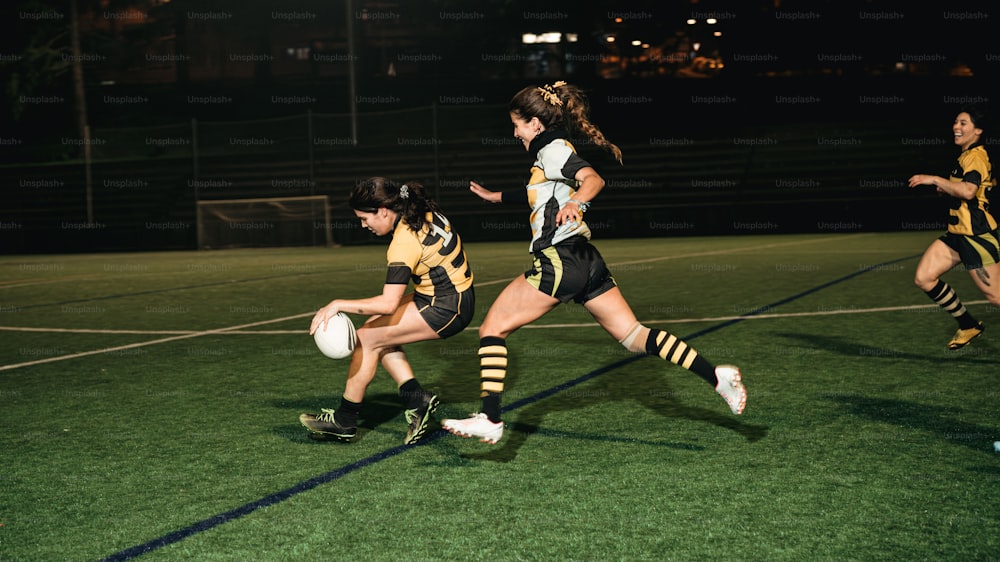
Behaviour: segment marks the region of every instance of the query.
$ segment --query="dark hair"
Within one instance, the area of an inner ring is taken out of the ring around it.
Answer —
[[[597,145],[610,151],[618,162],[622,163],[622,154],[619,147],[607,140],[599,128],[589,120],[589,104],[585,95],[578,87],[560,81],[550,85],[525,87],[514,95],[509,104],[509,112],[526,121],[536,116],[547,129],[562,125],[582,133]]]
[[[960,109],[960,113],[963,112],[968,113],[974,126],[979,129],[983,130],[985,134],[987,129],[988,121],[985,110],[976,104],[966,104]]]
[[[420,231],[426,223],[431,222],[427,215],[431,213],[440,212],[437,204],[426,195],[426,191],[422,184],[413,180],[400,185],[385,177],[373,177],[359,182],[350,195],[348,203],[351,208],[359,211],[372,213],[383,207],[398,213],[410,229],[414,231]]]

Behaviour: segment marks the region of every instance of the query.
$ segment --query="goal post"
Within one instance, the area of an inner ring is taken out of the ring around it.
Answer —
[[[333,246],[328,195],[212,200],[198,200],[196,210],[198,249],[300,246]]]

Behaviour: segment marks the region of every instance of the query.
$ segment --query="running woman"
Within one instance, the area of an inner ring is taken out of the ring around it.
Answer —
[[[410,182],[400,185],[379,176],[360,182],[350,195],[349,204],[363,226],[378,236],[393,236],[387,251],[388,270],[381,294],[358,300],[336,299],[316,312],[310,327],[310,335],[340,312],[370,316],[357,331],[358,343],[351,358],[345,387],[339,408],[301,414],[299,419],[313,437],[349,441],[355,437],[365,391],[373,379],[380,362],[396,383],[406,405],[405,418],[409,425],[404,444],[414,444],[426,433],[429,420],[439,404],[439,397],[420,385],[401,346],[409,343],[448,338],[462,331],[472,319],[475,305],[473,275],[460,238],[420,183]],[[405,293],[411,280],[415,283],[413,292]]]
[[[917,267],[914,282],[932,300],[956,319],[958,328],[947,347],[952,350],[960,349],[984,332],[984,324],[971,314],[948,283],[941,280],[941,276],[961,263],[968,271],[973,281],[991,304],[1000,307],[1000,243],[998,239],[998,223],[989,210],[989,194],[995,183],[991,173],[991,163],[982,139],[986,124],[986,116],[977,106],[966,106],[958,113],[952,126],[955,144],[961,149],[956,166],[947,178],[919,173],[909,178],[909,186],[930,185],[935,187],[937,192],[951,198],[947,232],[931,243],[924,253]]]
[[[589,119],[589,106],[583,93],[575,86],[560,81],[550,85],[525,87],[510,100],[509,111],[515,137],[521,141],[533,162],[526,188],[500,192],[490,191],[474,181],[469,183],[471,191],[488,202],[526,204],[530,210],[532,268],[510,282],[491,305],[479,330],[481,411],[468,419],[444,419],[441,426],[454,434],[494,444],[502,438],[504,426],[500,413],[508,360],[507,338],[518,329],[535,321],[562,303],[573,301],[581,304],[610,335],[631,352],[651,354],[692,371],[716,389],[735,415],[743,412],[747,395],[737,366],[715,366],[676,335],[640,324],[596,248],[590,243],[591,233],[583,215],[606,183],[568,140],[569,126],[609,152],[621,163],[622,154]]]

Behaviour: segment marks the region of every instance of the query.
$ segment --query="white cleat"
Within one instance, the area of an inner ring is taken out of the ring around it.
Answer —
[[[503,422],[495,423],[489,420],[485,413],[477,413],[466,419],[446,419],[442,420],[442,427],[453,434],[463,437],[470,438],[477,438],[482,442],[491,444],[495,444],[502,438],[504,426]]]
[[[721,365],[716,367],[715,373],[718,381],[716,391],[724,398],[734,414],[740,415],[746,406],[747,394],[742,379],[740,371],[738,367],[730,365]]]

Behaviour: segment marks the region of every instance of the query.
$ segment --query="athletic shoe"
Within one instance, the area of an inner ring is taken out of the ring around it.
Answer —
[[[473,438],[477,438],[482,442],[492,444],[497,443],[501,438],[503,434],[504,424],[501,422],[495,423],[489,420],[485,413],[478,413],[466,419],[446,419],[442,421],[442,427],[452,433],[464,437]]]
[[[404,444],[412,444],[418,441],[426,432],[429,420],[439,405],[438,397],[434,394],[425,391],[422,396],[422,403],[419,407],[405,410],[404,415],[409,427],[406,435],[404,439]]]
[[[345,427],[340,425],[335,418],[335,411],[331,409],[327,409],[323,408],[321,414],[317,414],[305,413],[300,415],[299,422],[309,430],[310,436],[317,437],[332,437],[338,440],[348,442],[356,435],[357,427]]]
[[[721,365],[716,367],[715,373],[717,378],[717,382],[716,391],[724,398],[734,414],[741,414],[746,405],[747,395],[744,385],[743,385],[740,371],[737,367],[729,365]]]
[[[974,327],[967,329],[958,329],[948,345],[948,349],[952,350],[956,350],[966,345],[971,342],[971,340],[982,334],[984,330],[984,325],[980,320]]]

